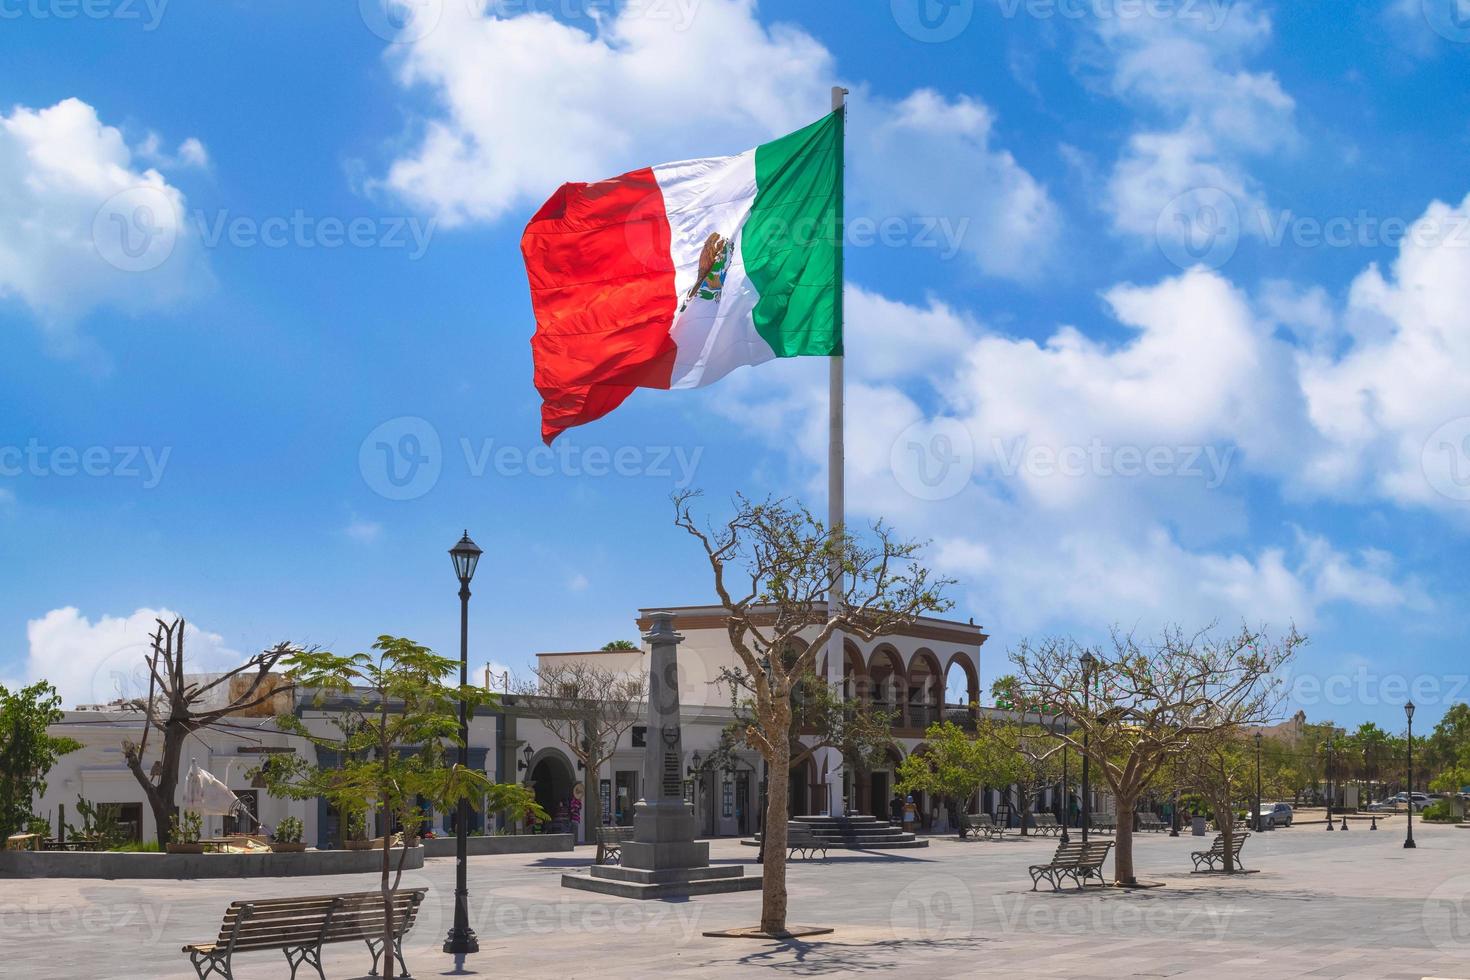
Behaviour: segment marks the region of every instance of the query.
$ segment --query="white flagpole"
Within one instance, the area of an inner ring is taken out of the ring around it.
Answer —
[[[828,523],[830,531],[837,532],[845,526],[844,377],[844,359],[842,355],[829,357],[829,474]],[[843,758],[840,750],[829,748],[824,751],[824,769],[828,790],[828,813],[834,816],[843,815]],[[844,675],[845,658],[844,641],[841,632],[833,632],[828,644],[826,681],[845,696]],[[838,330],[842,330],[844,275],[842,263],[843,214],[839,211],[835,232],[838,236],[836,279],[836,323]],[[829,620],[837,615],[840,608],[844,577],[840,565],[834,563],[828,601]],[[831,111],[844,115],[841,123],[844,127],[847,89],[835,85],[831,91]],[[845,162],[839,161],[839,181],[845,181]]]

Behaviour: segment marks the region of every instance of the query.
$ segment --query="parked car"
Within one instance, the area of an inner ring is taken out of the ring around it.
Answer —
[[[1291,806],[1285,803],[1263,803],[1261,807],[1262,819],[1259,825],[1266,829],[1272,829],[1290,827],[1294,817],[1294,812]],[[1248,813],[1246,818],[1248,823],[1255,824],[1252,813]]]

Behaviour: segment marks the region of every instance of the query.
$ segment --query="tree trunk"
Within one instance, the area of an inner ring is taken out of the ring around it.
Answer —
[[[1223,838],[1225,851],[1222,866],[1225,873],[1232,873],[1235,869],[1233,858],[1233,844],[1235,829],[1234,808],[1227,803],[1223,805],[1213,801],[1212,805],[1217,829]]]
[[[1120,886],[1135,886],[1137,882],[1134,871],[1132,850],[1133,836],[1133,822],[1132,818],[1136,805],[1136,796],[1126,797],[1119,795],[1116,799],[1117,815],[1114,852],[1115,870],[1114,884]]]
[[[600,769],[600,764],[593,765],[584,761],[586,765],[583,783],[584,795],[583,817],[586,843],[596,843],[598,830],[601,826],[602,819],[600,794],[597,785],[597,773]]]
[[[129,769],[142,789],[155,820],[157,842],[162,849],[171,841],[171,821],[176,811],[175,800],[179,775],[178,771],[184,742],[189,732],[179,725],[167,724],[162,732],[163,750],[160,762],[160,777],[156,785],[143,767],[145,762],[140,751],[131,752],[125,744],[125,758]]]
[[[1029,802],[1030,798],[1029,794],[1018,798],[1018,808],[1020,812],[1020,836],[1024,837],[1028,835],[1028,822],[1031,816],[1031,811]]]
[[[786,882],[789,780],[790,776],[790,747],[785,738],[772,739],[772,756],[768,759],[767,804],[762,840],[763,860],[762,902],[760,928],[765,934],[778,935],[786,933],[788,900]],[[767,726],[766,731],[785,732],[785,725]]]

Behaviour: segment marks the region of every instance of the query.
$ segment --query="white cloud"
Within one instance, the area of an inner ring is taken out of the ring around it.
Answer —
[[[1274,485],[1285,497],[1360,499],[1363,490],[1405,503],[1430,503],[1433,487],[1420,470],[1426,435],[1450,412],[1470,413],[1470,341],[1460,311],[1470,307],[1470,250],[1407,244],[1388,278],[1373,267],[1359,277],[1340,316],[1323,290],[1269,282],[1255,301],[1217,273],[1198,268],[1151,285],[1117,285],[1103,296],[1115,322],[1130,332],[1122,342],[1104,343],[1066,325],[1041,342],[1007,336],[935,300],[918,307],[849,286],[851,380],[847,390],[847,475],[851,517],[886,516],[911,535],[934,538],[937,564],[963,581],[969,604],[1016,630],[1076,624],[1240,621],[1309,625],[1338,603],[1380,610],[1424,609],[1430,602],[1383,551],[1344,549],[1312,529],[1252,526],[1245,483]],[[710,405],[786,451],[802,493],[818,500],[825,487],[826,390],[820,361],[763,367],[760,379],[734,375]],[[1456,227],[1457,210],[1436,203],[1426,217],[1438,228]],[[1469,418],[1461,474],[1470,481]],[[949,467],[959,468],[959,483],[944,482]]]
[[[372,543],[378,540],[382,534],[383,528],[382,523],[364,519],[354,515],[344,529],[344,533],[350,538],[361,543]]]
[[[1272,36],[1271,19],[1252,2],[1227,4],[1219,21],[1181,11],[1173,16],[1098,18],[1094,23],[1102,59],[1108,66],[1107,90],[1117,98],[1157,115],[1158,121],[1133,134],[1116,162],[1107,187],[1105,205],[1118,231],[1139,236],[1182,236],[1180,229],[1157,221],[1169,202],[1192,190],[1211,188],[1230,194],[1243,214],[1264,207],[1264,194],[1246,171],[1249,159],[1291,148],[1296,143],[1295,104],[1272,73],[1248,71],[1244,63],[1264,48]]]
[[[44,678],[57,688],[67,709],[83,703],[105,703],[122,696],[146,696],[148,675],[144,661],[157,620],[172,621],[176,614],[165,609],[141,608],[126,616],[103,616],[93,623],[74,606],[55,609],[27,623],[29,650],[26,670],[30,682]],[[234,667],[244,658],[225,644],[224,637],[188,625],[184,636],[187,670],[201,673]]]
[[[570,578],[567,583],[568,590],[574,592],[583,592],[587,590],[591,583],[585,574],[579,573],[575,573]]]
[[[895,218],[909,220],[907,241],[916,247],[931,248],[943,260],[962,252],[985,273],[1029,282],[1044,275],[1060,229],[1060,214],[1045,187],[1021,167],[1010,152],[994,147],[994,114],[985,104],[965,96],[952,100],[925,88],[894,104],[864,96],[849,110],[852,120],[848,133],[854,201],[846,213],[850,242],[854,241],[856,222],[866,218],[876,223],[881,235],[882,221]]]
[[[1340,331],[1351,340],[1345,354],[1316,350],[1302,354],[1300,372],[1312,422],[1330,445],[1313,459],[1308,478],[1321,491],[1345,496],[1361,488],[1402,504],[1421,505],[1463,515],[1470,492],[1470,334],[1465,313],[1470,307],[1470,196],[1457,205],[1434,202],[1407,233],[1387,277],[1375,263],[1354,280],[1342,313]]]
[[[104,305],[132,314],[166,307],[189,293],[207,275],[196,239],[184,219],[184,195],[153,168],[139,169],[120,131],[101,122],[94,108],[72,97],[40,110],[19,106],[0,118],[0,183],[7,189],[0,203],[0,296],[17,297],[54,330],[54,338],[65,345],[67,329],[77,317]],[[186,141],[185,156],[204,153],[197,141]]]
[[[833,56],[821,43],[795,26],[761,24],[753,0],[704,0],[687,22],[651,16],[646,6],[628,5],[599,22],[595,35],[536,12],[503,18],[481,4],[446,4],[436,29],[391,49],[401,84],[425,89],[436,104],[415,146],[392,164],[381,184],[446,225],[526,216],[564,180],[595,180],[656,162],[737,152],[810,123],[830,109],[828,91],[836,76]],[[1032,279],[1058,233],[1059,218],[1046,190],[1006,151],[995,147],[993,113],[978,100],[921,90],[895,103],[855,87],[849,139],[855,141],[848,225],[897,219],[902,245],[963,253],[983,271],[995,275]]]
[[[170,153],[164,149],[162,137],[155,132],[150,131],[141,143],[134,148],[134,153],[140,158],[165,169],[190,167],[203,169],[208,167],[209,161],[208,153],[201,141],[195,137],[189,137],[182,141],[174,152]]]

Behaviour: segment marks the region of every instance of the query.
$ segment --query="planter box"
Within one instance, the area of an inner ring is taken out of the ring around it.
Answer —
[[[272,853],[303,853],[307,848],[306,843],[271,842],[269,846]]]
[[[350,851],[365,851],[374,849],[374,842],[366,840],[347,840],[343,842],[343,849]]]
[[[126,879],[221,879],[377,873],[380,869],[381,855],[377,853],[338,851],[310,851],[298,854],[163,854],[157,853],[0,851],[0,877]],[[404,869],[415,870],[423,868],[423,849],[415,846],[405,857]],[[396,847],[392,853],[395,868],[402,850]]]

